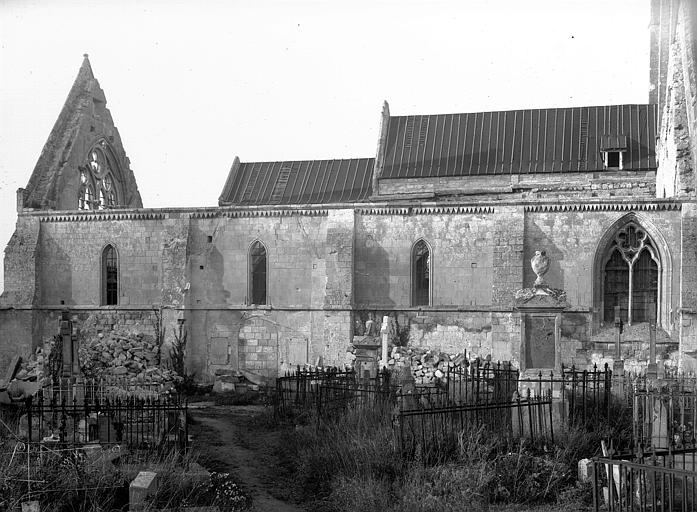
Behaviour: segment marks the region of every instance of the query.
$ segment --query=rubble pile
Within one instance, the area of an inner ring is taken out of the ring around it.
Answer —
[[[43,347],[37,347],[33,355],[29,358],[22,357],[20,361],[20,366],[13,379],[21,381],[42,382],[45,376],[49,376],[46,367],[49,355],[56,340],[52,338],[45,341]]]
[[[428,386],[429,385],[437,385],[446,375],[449,367],[451,368],[462,365],[466,360],[466,354],[462,354],[458,353],[454,355],[438,351],[415,347],[406,347],[396,346],[392,348],[387,365],[389,369],[399,371],[410,367],[416,385]]]
[[[170,369],[160,368],[160,350],[156,340],[153,336],[122,330],[114,330],[105,334],[100,333],[92,337],[82,339],[79,348],[79,357],[82,373],[86,378],[103,379],[110,379],[114,378],[132,383],[152,383],[157,384],[182,380],[179,376]]]

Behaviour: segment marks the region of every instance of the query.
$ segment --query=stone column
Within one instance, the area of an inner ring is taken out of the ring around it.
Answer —
[[[647,377],[651,379],[656,379],[658,375],[656,360],[656,315],[655,304],[650,304],[649,317],[649,333],[650,337],[649,348],[649,359],[647,367]]]

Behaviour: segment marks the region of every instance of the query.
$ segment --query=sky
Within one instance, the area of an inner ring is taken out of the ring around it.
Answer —
[[[235,155],[243,162],[277,160],[370,157],[375,155],[382,102],[388,100],[392,115],[454,113],[648,102],[649,0],[372,0],[329,1],[73,0],[0,0],[0,246],[9,242],[16,220],[16,189],[25,186],[87,52],[137,179],[144,207],[215,206]]]

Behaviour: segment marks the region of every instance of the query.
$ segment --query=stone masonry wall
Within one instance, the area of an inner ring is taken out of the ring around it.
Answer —
[[[694,106],[688,107],[686,103],[686,81],[685,81],[682,45],[684,41],[679,36],[672,46],[668,66],[668,87],[662,114],[659,139],[657,145],[657,157],[659,161],[658,172],[656,178],[657,196],[662,197],[669,197],[695,195],[695,183],[694,160],[692,153],[693,145],[691,139],[696,137],[691,134],[691,125],[688,113]],[[683,31],[682,25],[678,23],[678,34]],[[691,88],[687,87],[688,93]]]
[[[520,369],[521,347],[520,331],[521,326],[519,313],[513,312],[475,311],[449,311],[433,308],[427,311],[406,310],[386,311],[374,310],[357,312],[357,317],[366,318],[371,311],[375,318],[381,318],[385,313],[393,315],[401,335],[399,339],[401,343],[409,347],[415,347],[453,354],[467,354],[469,358],[490,358],[494,361],[508,361]],[[562,362],[568,366],[575,364],[580,367],[586,363],[585,355],[581,352],[589,341],[588,332],[589,319],[587,314],[567,313],[562,316],[561,334],[562,338],[561,351]]]
[[[39,273],[41,285],[40,305],[59,305],[63,300],[65,305],[99,305],[101,301],[102,273],[102,250],[108,244],[112,244],[117,251],[119,272],[119,305],[146,305],[159,304],[162,296],[162,255],[165,231],[170,223],[178,223],[178,219],[160,218],[152,219],[85,220],[41,222],[40,251],[41,262]]]
[[[15,355],[25,358],[31,354],[34,347],[39,345],[33,345],[34,333],[34,312],[29,309],[0,309],[0,373],[4,379],[4,372]]]
[[[450,177],[383,179],[379,180],[379,195],[417,194],[441,194],[446,195],[465,194],[473,201],[489,200],[499,197],[508,200],[527,199],[571,198],[594,197],[600,198],[621,197],[640,197],[649,198],[655,196],[655,171],[603,171],[596,173],[546,173],[515,175]]]
[[[0,297],[0,305],[29,305],[34,304],[40,282],[37,282],[37,249],[39,241],[40,226],[39,219],[35,217],[20,216],[17,221],[15,230],[4,252],[4,291]]]
[[[682,272],[679,286],[681,301],[676,308],[679,313],[676,317],[676,321],[679,322],[680,344],[680,350],[685,371],[697,371],[697,359],[694,354],[697,350],[697,205],[691,204],[684,204],[682,212],[682,231],[681,235],[682,259]]]
[[[544,280],[552,287],[564,289],[567,293],[567,300],[573,308],[587,311],[598,306],[593,303],[593,290],[603,276],[593,276],[593,265],[601,238],[628,214],[623,211],[568,211],[526,212],[525,233],[525,248],[524,261],[528,262],[537,250],[545,250],[552,261]],[[654,240],[659,246],[669,257],[670,262],[663,262],[664,267],[670,267],[672,280],[665,284],[670,293],[670,301],[674,308],[679,302],[680,251],[680,211],[673,210],[640,212],[634,217],[659,237],[653,236]],[[536,277],[527,263],[524,268],[524,287],[532,286]],[[670,318],[665,318],[666,324],[670,324]],[[663,239],[667,247],[661,247]]]
[[[248,253],[250,245],[256,240],[262,241],[267,251],[267,303],[275,306],[298,307],[323,306],[325,301],[327,240],[327,217],[323,215],[311,216],[290,215],[286,216],[265,216],[235,218],[217,217],[206,219],[192,219],[188,242],[189,272],[191,287],[189,294],[191,306],[204,305],[245,305],[247,301]]]
[[[411,278],[411,251],[414,243],[421,237],[429,243],[432,250],[431,259],[432,305],[488,305],[492,303],[493,258],[495,215],[476,214],[416,214],[358,215],[356,221],[354,292],[356,305],[360,308],[365,306],[374,308],[389,307],[402,308],[411,304],[410,286]]]
[[[514,301],[515,292],[523,287],[523,270],[524,266],[523,259],[524,235],[524,211],[522,207],[508,206],[497,208],[497,215],[495,219],[493,249],[492,300],[492,305],[511,307]],[[502,334],[501,338],[495,335],[495,343],[508,342],[508,337]]]

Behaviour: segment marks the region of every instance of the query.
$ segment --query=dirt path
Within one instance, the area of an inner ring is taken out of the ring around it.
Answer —
[[[265,412],[264,406],[211,406],[190,409],[190,413],[196,423],[192,426],[191,431],[194,436],[194,446],[201,453],[202,464],[212,471],[229,472],[243,485],[245,491],[253,497],[252,510],[256,512],[300,512],[302,509],[276,496],[284,492],[279,489],[272,470],[278,463],[274,448],[278,446],[278,432],[261,426]]]

